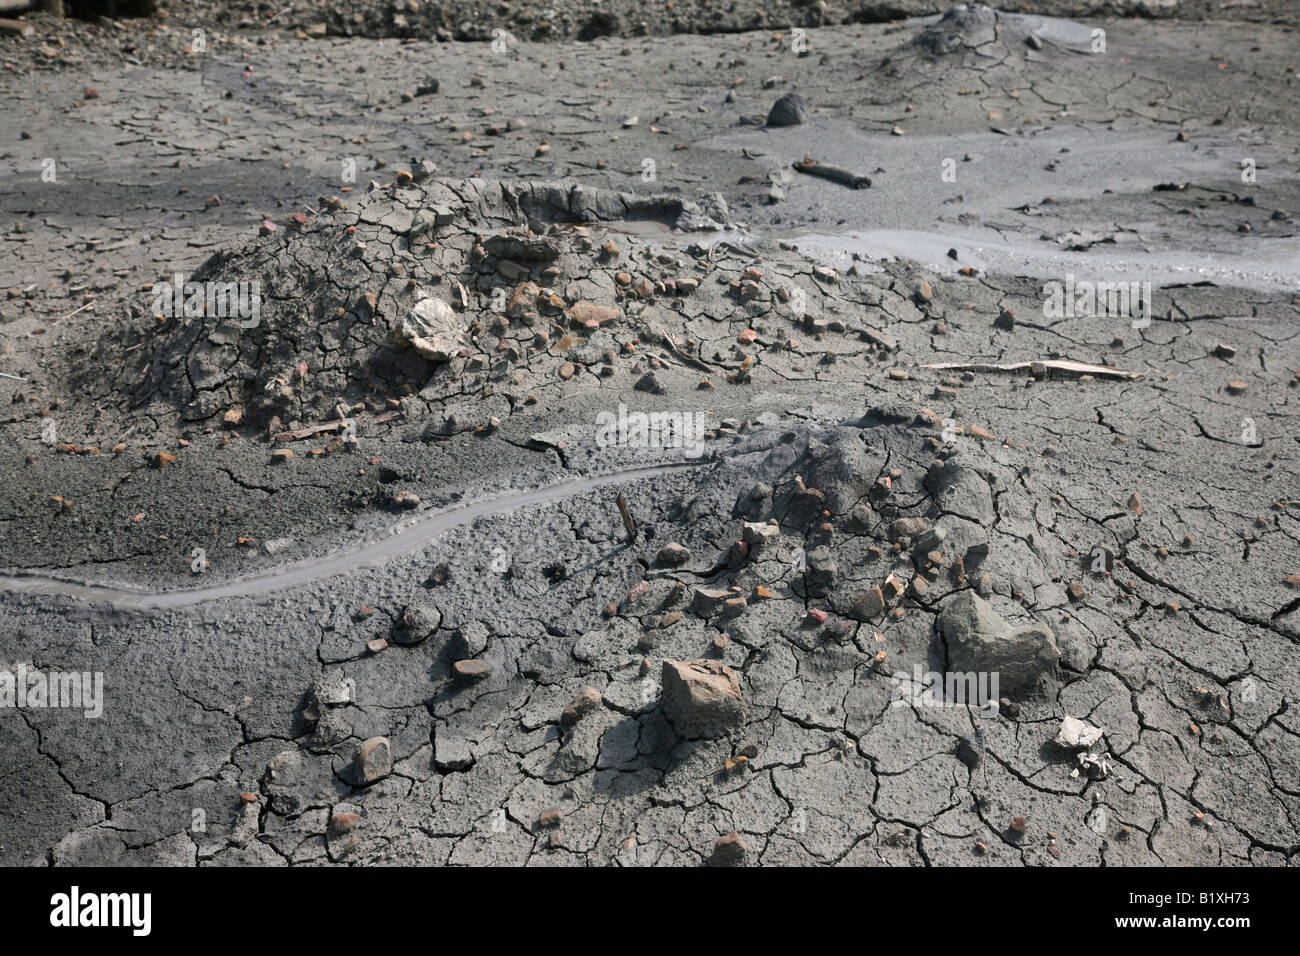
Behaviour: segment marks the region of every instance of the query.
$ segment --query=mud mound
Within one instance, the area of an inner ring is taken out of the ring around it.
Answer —
[[[914,39],[915,44],[930,55],[938,57],[966,50],[980,50],[996,42],[999,36],[1000,15],[990,7],[982,4],[961,4],[950,9],[936,22],[927,26]]]
[[[783,580],[812,610],[793,639],[810,646],[829,639],[839,643],[884,629],[902,638],[911,660],[1006,674],[1009,690],[1021,697],[1039,692],[1061,654],[1050,628],[1035,629],[1027,615],[1065,604],[1065,582],[1073,573],[1064,548],[1050,536],[1024,534],[1034,510],[1033,489],[1018,479],[1025,470],[1022,454],[972,435],[941,434],[943,423],[927,409],[898,403],[874,407],[860,418],[820,432],[789,433],[761,458],[749,458],[760,481],[739,496],[734,513],[742,522],[729,558],[730,578],[717,583],[744,594],[766,581]],[[983,614],[995,629],[1022,635],[1021,644],[958,645],[958,634]],[[928,618],[968,591],[980,595],[980,602],[963,601],[932,629]],[[919,628],[906,619],[919,612],[926,624]],[[792,562],[789,575],[778,565],[784,560]]]
[[[650,219],[683,230],[719,228],[727,210],[719,198],[700,205],[671,196],[640,196],[583,188],[571,182],[514,184],[480,181],[406,180],[396,188],[376,188],[352,210],[332,199],[319,217],[300,214],[283,228],[264,223],[261,237],[238,250],[214,255],[191,276],[158,283],[132,307],[137,322],[118,384],[132,408],[155,401],[176,407],[184,420],[202,421],[223,413],[229,421],[285,424],[332,416],[344,405],[370,400],[379,410],[396,408],[402,398],[420,393],[428,400],[460,392],[469,379],[524,385],[533,355],[541,362],[569,329],[596,350],[587,362],[613,346],[600,334],[623,319],[622,299],[667,294],[673,273],[643,244],[630,241],[627,256],[609,246],[598,250],[583,223]],[[98,344],[101,357],[121,354],[122,336],[116,329]],[[619,283],[634,270],[641,283]]]

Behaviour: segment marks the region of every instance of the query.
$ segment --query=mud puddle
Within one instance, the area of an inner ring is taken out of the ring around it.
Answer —
[[[1300,239],[1279,239],[1256,245],[1245,254],[1228,258],[1200,252],[1196,254],[1130,249],[1127,242],[1108,243],[1098,249],[1076,252],[989,239],[920,231],[883,229],[866,231],[852,230],[808,233],[787,238],[794,248],[827,265],[845,269],[856,264],[860,272],[882,271],[873,261],[902,259],[912,261],[940,273],[955,274],[962,268],[973,267],[981,273],[1009,276],[1023,276],[1062,281],[1068,273],[1092,281],[1144,281],[1158,287],[1203,283],[1276,293],[1300,292]]]

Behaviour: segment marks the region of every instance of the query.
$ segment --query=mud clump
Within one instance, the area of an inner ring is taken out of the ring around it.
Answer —
[[[993,43],[998,38],[1000,15],[990,7],[982,4],[960,4],[950,9],[936,22],[926,27],[915,37],[914,42],[920,49],[932,56],[939,57],[965,50],[975,50]]]
[[[644,246],[624,260],[661,279],[645,278],[628,292],[620,288],[615,267],[600,264],[584,224],[633,219],[650,220],[684,231],[719,228],[729,213],[720,197],[643,196],[582,187],[571,181],[514,184],[430,179],[418,184],[374,189],[352,210],[339,201],[295,227],[274,230],[231,252],[214,255],[193,274],[191,282],[211,285],[244,284],[260,288],[260,307],[252,321],[215,308],[198,315],[155,316],[143,295],[132,307],[139,347],[121,370],[115,389],[130,409],[153,403],[175,406],[184,421],[200,422],[222,414],[256,426],[277,420],[284,425],[346,417],[358,407],[382,414],[417,394],[425,405],[462,394],[465,377],[518,384],[549,371],[548,359],[573,346],[563,337],[571,324],[582,335],[601,331],[621,316],[620,297],[648,300],[670,289],[664,268]],[[120,354],[119,332],[98,343],[101,354]],[[614,343],[592,336],[591,342],[607,352]]]

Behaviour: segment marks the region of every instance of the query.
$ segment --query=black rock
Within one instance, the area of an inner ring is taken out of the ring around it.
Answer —
[[[959,741],[957,749],[958,759],[972,771],[978,766],[982,759],[985,747],[985,736],[982,729],[977,729],[970,735],[962,737]]]
[[[779,127],[798,125],[802,124],[806,117],[806,109],[800,95],[794,92],[789,92],[776,101],[769,113],[766,121],[768,126]]]

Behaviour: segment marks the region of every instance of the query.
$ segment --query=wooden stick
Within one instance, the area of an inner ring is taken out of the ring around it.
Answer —
[[[625,498],[621,492],[616,496],[616,504],[622,518],[626,532],[626,539],[629,544],[635,541],[637,534],[637,527],[631,515]]]
[[[867,188],[871,186],[871,179],[838,166],[817,161],[810,157],[805,157],[804,161],[793,164],[793,169],[805,174],[827,179],[855,189]]]
[[[72,317],[76,315],[95,304],[95,299],[90,300],[77,309],[61,317],[59,321],[61,321]]]

